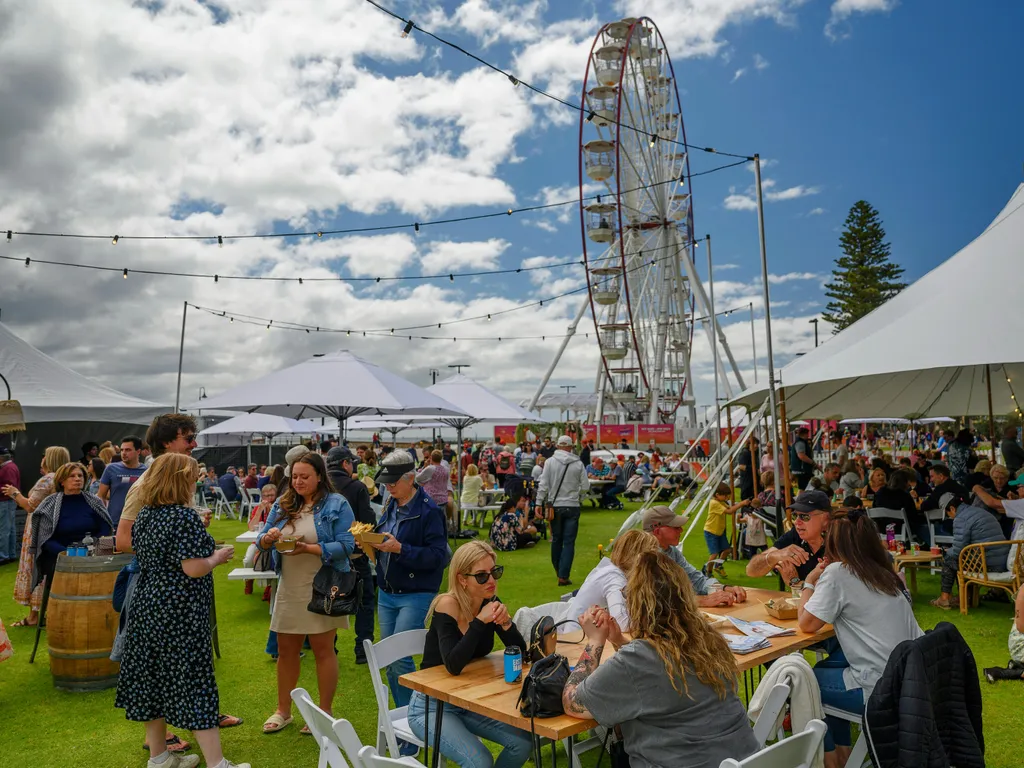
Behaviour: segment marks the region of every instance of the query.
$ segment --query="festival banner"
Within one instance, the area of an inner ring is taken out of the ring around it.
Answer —
[[[582,424],[583,432],[583,440],[586,441],[592,440],[596,442],[597,440],[597,426],[593,424]]]
[[[503,445],[508,444],[515,444],[515,438],[517,426],[516,425],[506,426],[494,426],[494,433],[495,441]]]
[[[629,444],[633,444],[635,440],[635,425],[631,424],[602,424],[600,427],[600,438],[599,443],[603,445],[619,445],[624,438]]]
[[[656,444],[673,444],[675,441],[675,430],[674,425],[668,424],[638,424],[638,442],[642,449],[649,446],[650,441],[654,440]]]

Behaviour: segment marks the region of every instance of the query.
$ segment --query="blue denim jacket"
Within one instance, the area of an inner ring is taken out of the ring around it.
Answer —
[[[336,571],[345,572],[350,570],[349,557],[355,547],[354,537],[349,530],[354,521],[354,514],[347,500],[339,493],[332,493],[320,500],[313,508],[313,514],[318,543],[322,550],[322,562],[333,566]],[[280,509],[279,502],[275,502],[268,515],[267,521],[259,532],[256,542],[260,547],[263,535],[278,525],[283,516]],[[273,567],[278,574],[281,570],[281,556],[272,546],[270,550]]]

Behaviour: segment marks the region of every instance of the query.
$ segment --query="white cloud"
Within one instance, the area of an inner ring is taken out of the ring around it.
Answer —
[[[739,79],[746,73],[747,69],[744,67],[736,70],[732,79],[731,82],[735,82]]]
[[[766,69],[770,66],[770,62],[764,57],[760,53],[755,53],[753,58],[755,67],[758,71],[762,71]]]
[[[817,280],[823,277],[821,274],[808,272],[792,272],[779,275],[775,274],[769,274],[769,284],[780,284],[795,281]]]
[[[835,0],[831,7],[830,17],[825,28],[825,34],[832,40],[842,39],[850,36],[848,20],[853,15],[858,13],[862,14],[883,12],[887,13],[893,10],[897,4],[897,0]]]
[[[819,194],[821,188],[799,185],[781,190],[768,192],[764,195],[767,200],[773,202],[797,199],[802,197]]]
[[[435,274],[444,270],[459,270],[466,271],[487,270],[496,268],[500,257],[510,245],[506,240],[493,238],[482,242],[448,242],[431,244],[429,251],[422,259],[421,264],[424,274]]]
[[[724,207],[728,210],[746,211],[747,210],[756,210],[757,206],[755,198],[750,195],[737,194],[733,193],[728,195],[724,201]]]
[[[775,189],[778,183],[772,178],[768,177],[762,177],[762,190],[764,201],[772,203],[792,200],[821,193],[821,188],[816,186],[798,185],[779,190]],[[755,185],[751,185],[743,192],[738,192],[735,187],[729,187],[729,195],[723,200],[723,205],[727,210],[744,211],[756,210]],[[775,163],[772,161],[762,162],[762,168]],[[752,164],[746,166],[752,173],[754,169]]]
[[[817,207],[810,210],[807,214],[809,216],[815,216],[824,214],[826,212],[824,208]]]
[[[714,267],[715,271],[720,271],[733,270],[739,268],[739,264],[727,263],[722,264],[715,264]]]

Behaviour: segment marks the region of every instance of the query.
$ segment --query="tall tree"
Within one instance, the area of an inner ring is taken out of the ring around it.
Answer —
[[[836,259],[831,281],[825,285],[826,295],[830,300],[822,317],[833,326],[833,334],[841,331],[897,294],[907,285],[901,281],[904,269],[890,261],[890,245],[885,240],[885,233],[877,211],[868,202],[860,200],[851,207],[839,242],[844,255]]]

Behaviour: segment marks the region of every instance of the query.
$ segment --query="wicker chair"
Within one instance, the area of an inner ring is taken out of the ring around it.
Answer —
[[[960,610],[962,614],[968,614],[968,590],[973,584],[975,588],[970,599],[972,607],[977,607],[980,587],[991,587],[1006,590],[1012,603],[1024,580],[1024,540],[1018,538],[1010,541],[1001,541],[967,545],[961,550],[958,565],[958,575]],[[1011,548],[1006,570],[1001,572],[990,572],[987,567],[986,558],[986,548],[1009,544]]]

